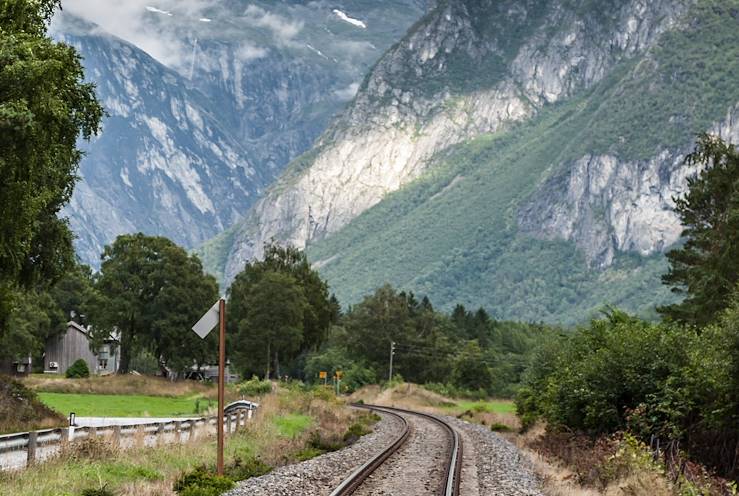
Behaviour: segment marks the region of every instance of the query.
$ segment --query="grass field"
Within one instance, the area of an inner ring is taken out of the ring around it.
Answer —
[[[313,419],[307,415],[290,413],[280,416],[274,418],[274,424],[279,434],[284,437],[293,438],[303,433],[307,429],[309,428],[313,421]]]
[[[483,400],[474,401],[456,400],[454,406],[450,405],[444,408],[455,410],[494,413],[515,413],[515,406],[513,402],[509,400]]]
[[[195,415],[197,406],[201,414],[207,410],[209,400],[196,396],[175,398],[138,395],[71,394],[64,393],[39,392],[38,396],[43,403],[66,416],[71,412],[75,412],[79,416],[130,417],[170,417]]]

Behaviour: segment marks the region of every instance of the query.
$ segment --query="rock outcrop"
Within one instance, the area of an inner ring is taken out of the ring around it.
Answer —
[[[352,104],[318,141],[314,149],[291,165],[285,175],[250,210],[236,229],[225,269],[226,282],[233,278],[247,260],[261,257],[263,244],[272,239],[302,248],[341,229],[357,216],[418,177],[430,166],[433,158],[451,146],[533,116],[545,105],[556,103],[592,86],[603,78],[615,64],[648,50],[664,31],[674,27],[690,2],[669,0],[652,1],[630,0],[615,6],[605,1],[602,7],[607,13],[578,2],[567,4],[557,1],[453,1],[444,2],[418,23],[400,43],[385,54],[365,80]]]

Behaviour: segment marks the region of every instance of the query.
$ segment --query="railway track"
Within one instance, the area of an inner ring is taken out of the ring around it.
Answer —
[[[442,496],[459,496],[460,492],[461,469],[462,463],[462,441],[460,436],[449,424],[434,416],[420,412],[383,406],[354,404],[355,407],[381,412],[395,417],[400,420],[402,427],[401,433],[390,446],[358,468],[333,491],[330,496],[348,496],[354,493],[370,476],[378,468],[404,445],[410,436],[410,427],[408,421],[401,414],[418,416],[437,424],[446,432],[448,440],[448,447],[446,455],[443,480],[435,494]]]

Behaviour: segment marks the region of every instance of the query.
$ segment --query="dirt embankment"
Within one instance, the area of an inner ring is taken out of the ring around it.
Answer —
[[[63,416],[46,406],[37,398],[35,393],[19,382],[9,377],[0,375],[0,433],[6,433],[63,426],[66,422]]]

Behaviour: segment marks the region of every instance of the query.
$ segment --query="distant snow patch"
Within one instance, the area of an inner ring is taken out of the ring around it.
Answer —
[[[328,57],[319,50],[314,47],[311,45],[306,43],[306,47],[308,48],[319,55],[320,56],[328,60],[329,60],[329,57]]]
[[[170,12],[163,10],[150,6],[146,6],[146,10],[150,12],[167,15],[168,16],[172,16],[174,15]]]
[[[342,11],[338,9],[333,9],[333,13],[336,15],[342,20],[360,28],[365,29],[367,28],[366,24],[362,21],[351,17]]]

